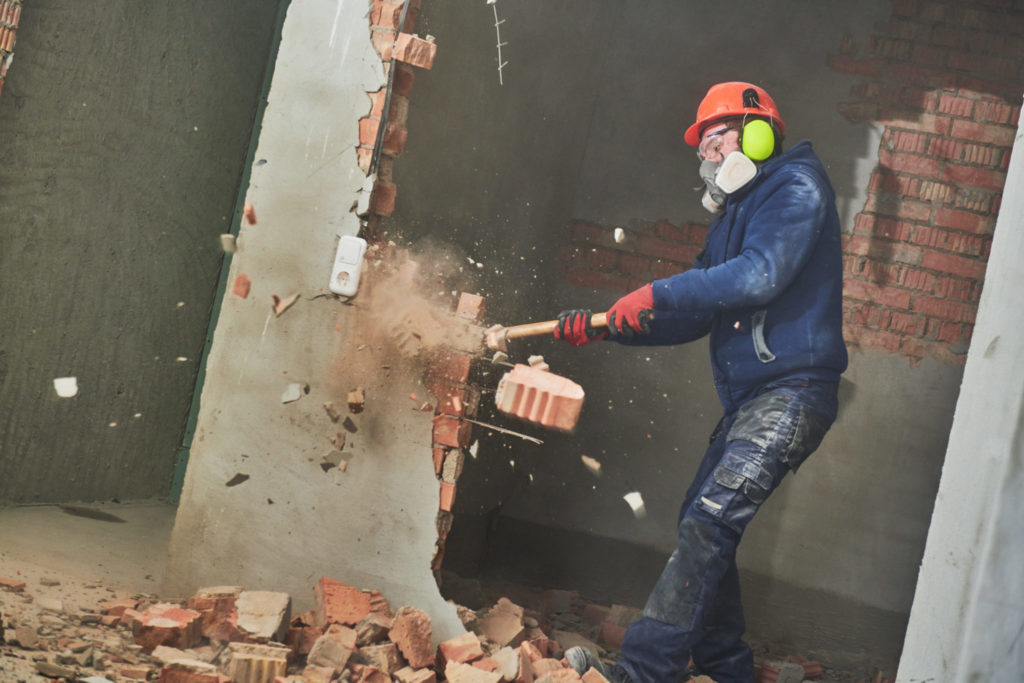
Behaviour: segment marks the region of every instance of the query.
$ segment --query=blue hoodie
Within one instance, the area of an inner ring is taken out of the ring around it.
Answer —
[[[824,168],[808,141],[759,166],[755,179],[726,199],[723,212],[709,228],[706,243],[693,269],[653,282],[655,310],[651,335],[617,336],[618,341],[632,345],[682,344],[710,334],[710,354],[715,383],[724,408],[729,413],[767,383],[805,379],[837,381],[849,362],[842,332],[842,259],[839,222],[834,192]]]

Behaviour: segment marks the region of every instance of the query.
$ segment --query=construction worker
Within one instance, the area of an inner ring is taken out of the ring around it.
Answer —
[[[619,661],[610,666],[583,648],[569,648],[565,659],[580,674],[593,666],[614,683],[671,683],[685,674],[705,674],[718,683],[753,682],[753,654],[741,637],[745,630],[735,552],[747,524],[782,479],[814,452],[837,415],[837,388],[848,359],[842,333],[842,274],[840,228],[833,190],[822,163],[806,140],[782,152],[784,124],[774,101],[764,89],[748,83],[728,82],[712,86],[698,107],[696,120],[684,133],[686,143],[697,148],[706,189],[703,205],[717,216],[709,228],[705,246],[692,269],[649,283],[619,299],[607,312],[607,329],[592,328],[590,310],[563,311],[554,337],[578,346],[605,338],[629,345],[682,344],[710,335],[710,355],[715,384],[724,412],[682,505],[677,530],[677,545],[649,597],[642,615],[626,632]]]

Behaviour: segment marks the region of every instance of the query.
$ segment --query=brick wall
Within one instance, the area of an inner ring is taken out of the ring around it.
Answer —
[[[12,61],[17,29],[22,9],[22,0],[0,0],[0,94],[2,91],[8,70]]]
[[[859,46],[847,39],[828,60],[829,68],[861,77],[837,113],[852,121],[881,123],[885,128],[865,204],[852,225],[844,226],[844,332],[848,344],[899,353],[915,363],[928,356],[950,364],[964,364],[974,322],[1024,91],[1024,0],[894,0],[890,20],[877,26],[868,45]],[[577,221],[569,225],[560,276],[572,284],[621,293],[652,279],[687,269],[700,247],[706,228],[700,225],[673,226],[665,221],[631,226],[629,239],[615,243],[612,228]]]
[[[376,234],[379,217],[393,214],[398,189],[393,182],[393,160],[402,153],[408,135],[406,127],[410,96],[415,76],[413,67],[430,69],[437,49],[432,37],[422,38],[411,32],[421,7],[421,0],[411,0],[403,22],[403,1],[374,0],[369,17],[372,43],[383,62],[391,83],[390,101],[387,87],[369,94],[371,103],[369,114],[359,120],[359,132],[360,144],[357,150],[360,167],[368,175],[375,172],[376,177],[369,205],[368,222],[370,232]],[[375,169],[372,161],[380,139],[380,152]],[[379,135],[381,125],[385,126],[383,136]],[[385,117],[384,106],[389,109]]]

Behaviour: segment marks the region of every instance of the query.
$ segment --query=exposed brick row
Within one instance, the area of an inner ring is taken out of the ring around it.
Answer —
[[[10,66],[16,39],[16,32],[20,19],[22,7],[22,0],[0,0],[0,93],[2,91],[8,70]]]
[[[428,69],[432,67],[437,48],[431,36],[423,38],[409,32],[414,25],[421,7],[421,0],[410,0],[404,23],[402,19],[403,1],[374,0],[369,16],[372,45],[385,64],[385,70],[392,82],[388,111],[384,112],[387,87],[370,94],[371,104],[369,114],[359,120],[359,146],[357,150],[358,163],[365,174],[370,173],[381,125],[385,126],[381,137],[375,181],[368,207],[369,219],[374,230],[380,216],[389,216],[394,212],[398,189],[392,181],[393,159],[403,153],[408,136],[406,127],[409,105],[409,97],[414,79],[413,66]]]

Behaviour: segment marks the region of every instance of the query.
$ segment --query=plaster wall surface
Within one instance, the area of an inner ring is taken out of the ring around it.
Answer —
[[[700,207],[696,158],[680,138],[710,84],[724,80],[758,81],[775,96],[787,125],[787,144],[810,138],[830,171],[846,232],[863,206],[868,176],[876,165],[880,131],[876,126],[849,122],[837,113],[854,80],[825,64],[844,39],[863,45],[875,23],[889,17],[890,3],[699,3],[527,2],[500,6],[504,85],[498,84],[492,11],[440,3],[425,6],[419,21],[441,44],[433,70],[418,77],[405,154],[396,168],[399,207],[389,224],[392,234],[409,241],[445,240],[482,265],[480,287],[488,302],[487,323],[509,324],[554,318],[564,308],[607,309],[617,294],[569,286],[555,277],[566,224],[575,218],[610,226],[667,219],[674,224],[709,220]],[[514,354],[543,354],[554,370],[583,384],[588,396],[575,435],[540,433],[521,423],[509,423],[545,440],[541,447],[506,435],[481,436],[480,457],[467,463],[455,511],[463,515],[515,519],[552,529],[622,540],[667,552],[673,542],[678,507],[719,415],[703,341],[674,349],[639,349],[603,344],[574,349],[545,338],[517,344]],[[896,614],[909,609],[962,369],[926,361],[913,368],[905,359],[873,351],[857,351],[843,380],[841,416],[818,453],[772,497],[750,529],[739,554],[742,568],[794,586],[832,594]],[[621,497],[632,489],[642,492],[648,516],[637,520]],[[548,567],[548,580],[572,586],[567,566],[536,559]],[[580,463],[581,454],[602,460],[603,476],[596,480]],[[888,633],[895,642],[902,636],[898,625]],[[501,539],[481,538],[485,549]]]
[[[898,680],[1010,681],[1024,678],[1024,643],[1021,636],[1024,619],[1024,590],[1019,578],[1024,552],[1020,537],[1024,514],[1020,496],[1024,467],[1024,346],[1019,334],[1024,322],[1019,303],[1019,292],[1024,273],[1019,256],[1024,248],[1024,235],[1019,228],[1024,217],[1024,201],[1018,192],[1006,192],[1000,212],[974,334],[955,414],[899,669]],[[1009,188],[1024,185],[1024,129],[1019,127],[1005,185]]]
[[[25,3],[18,31],[16,51],[0,100],[0,289],[5,303],[0,352],[0,504],[166,498],[176,457],[180,450],[223,257],[217,235],[229,230],[279,2],[147,3],[119,0],[97,4],[63,0]],[[70,400],[57,397],[52,380],[76,376],[80,393]]]
[[[431,461],[431,413],[410,409],[409,392],[423,390],[415,368],[401,367],[401,358],[382,357],[365,336],[366,324],[375,312],[361,308],[360,296],[349,306],[327,291],[338,237],[358,233],[359,219],[350,211],[365,181],[357,165],[358,119],[369,112],[368,92],[380,90],[385,80],[382,65],[370,42],[367,2],[296,0],[289,5],[245,200],[254,205],[258,224],[242,226],[228,277],[247,275],[253,285],[247,298],[226,292],[210,352],[191,456],[172,537],[166,591],[184,595],[201,586],[227,583],[291,593],[294,611],[310,609],[316,582],[323,575],[359,588],[379,590],[394,608],[412,604],[431,614],[435,639],[463,632],[453,607],[442,600],[430,569],[437,533],[438,486]],[[358,385],[365,389],[366,411],[349,414],[347,393]],[[283,298],[299,293],[299,299],[280,317],[271,312],[273,294]],[[292,383],[300,385],[299,400],[284,404],[282,395]],[[323,403],[332,402],[344,417],[333,423]],[[322,466],[325,459],[342,457],[348,470]],[[341,431],[347,443],[340,453],[329,443]],[[368,272],[359,291],[362,297],[375,283]],[[249,478],[231,485],[240,473]]]

